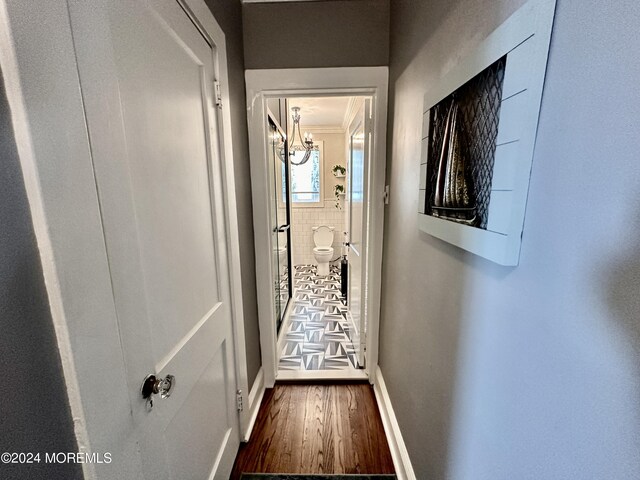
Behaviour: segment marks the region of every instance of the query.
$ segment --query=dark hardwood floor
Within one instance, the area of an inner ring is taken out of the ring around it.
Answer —
[[[372,387],[367,383],[346,384],[278,384],[272,389],[266,391],[250,441],[240,447],[231,476],[232,480],[240,479],[240,473],[270,473],[385,474],[394,473],[391,456]]]

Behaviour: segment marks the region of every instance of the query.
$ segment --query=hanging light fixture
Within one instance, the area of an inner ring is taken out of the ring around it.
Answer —
[[[311,153],[314,149],[312,134],[305,132],[303,140],[300,125],[300,107],[292,107],[293,130],[290,138],[292,142],[288,145],[291,164],[296,165],[301,165],[305,163],[309,160]],[[305,152],[303,158],[298,162],[294,162],[293,159],[295,152]],[[297,136],[300,144],[296,144],[296,128],[297,130]]]

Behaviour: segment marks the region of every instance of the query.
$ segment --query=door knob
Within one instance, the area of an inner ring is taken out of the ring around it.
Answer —
[[[141,390],[142,398],[150,400],[152,395],[159,394],[162,399],[168,398],[171,394],[176,383],[175,377],[172,375],[167,375],[163,378],[159,378],[153,374],[149,374],[144,380]]]

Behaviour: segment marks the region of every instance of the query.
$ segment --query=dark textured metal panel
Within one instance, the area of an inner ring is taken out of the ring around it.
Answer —
[[[478,228],[486,229],[498,130],[502,92],[506,63],[506,56],[498,60],[430,109],[429,145],[427,171],[426,213],[432,215],[440,154],[442,149],[447,113],[453,100],[459,103],[463,139],[469,159],[466,163],[470,170],[468,174],[472,181],[472,194],[475,201]]]

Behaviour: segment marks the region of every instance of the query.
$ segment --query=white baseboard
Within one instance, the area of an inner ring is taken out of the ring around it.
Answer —
[[[393,409],[391,403],[381,370],[377,367],[375,374],[374,390],[375,394],[392,457],[398,480],[416,480],[412,465]]]
[[[246,430],[243,435],[242,441],[247,442],[249,439],[255,423],[265,391],[263,367],[261,367],[258,373],[248,396],[248,407],[250,411],[250,418]]]

